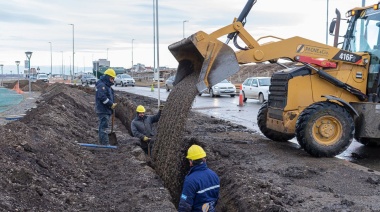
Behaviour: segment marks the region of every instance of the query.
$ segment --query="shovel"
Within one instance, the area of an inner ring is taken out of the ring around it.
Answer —
[[[108,135],[109,139],[109,143],[110,145],[114,145],[114,146],[118,144],[116,136],[116,134],[113,130],[114,126],[115,113],[115,109],[113,109],[112,120],[111,131]]]

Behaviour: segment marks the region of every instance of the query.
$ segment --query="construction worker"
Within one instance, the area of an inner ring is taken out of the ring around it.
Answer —
[[[180,199],[178,210],[180,212],[196,211],[203,212],[207,211],[210,212],[214,212],[219,196],[220,182],[219,178],[216,173],[207,167],[206,162],[206,153],[203,148],[198,145],[192,145],[188,150],[186,159],[188,159],[191,167],[189,172],[185,178],[182,193]]]
[[[159,112],[155,115],[145,115],[146,110],[145,110],[144,106],[140,105],[138,105],[136,109],[137,114],[133,121],[131,123],[131,127],[132,135],[140,139],[140,145],[144,152],[150,156],[149,153],[151,152],[154,142],[154,137],[156,134],[153,124],[154,123],[158,122],[161,114],[161,111],[164,105],[160,105]]]
[[[99,142],[102,145],[109,145],[109,138],[107,133],[110,117],[114,111],[117,104],[118,103],[114,103],[114,92],[111,86],[114,84],[114,79],[117,75],[113,69],[107,69],[97,82],[96,85],[96,112],[98,116],[99,124],[98,128]]]

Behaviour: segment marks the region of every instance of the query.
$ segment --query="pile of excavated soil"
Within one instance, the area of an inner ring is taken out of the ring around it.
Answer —
[[[96,143],[97,118],[94,112],[94,91],[90,88],[53,84],[43,91],[36,108],[29,111],[23,120],[12,122],[0,127],[0,185],[0,211],[174,211],[183,179],[188,167],[185,159],[187,146],[194,142],[204,147],[207,153],[207,165],[219,175],[221,182],[221,192],[216,211],[379,211],[380,177],[370,171],[354,169],[345,162],[335,158],[313,158],[292,143],[279,143],[271,141],[241,126],[190,111],[182,106],[182,110],[173,110],[170,101],[177,101],[168,98],[159,123],[159,132],[171,132],[174,139],[167,135],[170,141],[161,140],[154,146],[155,161],[151,168],[145,155],[139,146],[139,140],[130,136],[130,119],[135,116],[135,107],[140,104],[146,106],[148,114],[157,113],[157,99],[117,91],[116,123],[115,127],[119,146],[115,149],[82,147],[77,143]],[[178,126],[184,127],[182,132],[170,131]],[[169,142],[179,141],[175,144]]]
[[[31,91],[41,91],[48,87],[49,85],[49,84],[40,80],[36,80],[38,81],[32,82],[30,83]],[[29,91],[29,80],[21,79],[23,80],[19,80],[19,87],[22,91],[27,92]],[[11,89],[16,85],[18,81],[17,80],[15,81],[4,82],[4,87]]]

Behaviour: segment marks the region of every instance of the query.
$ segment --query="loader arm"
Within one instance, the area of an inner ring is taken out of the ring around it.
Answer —
[[[302,61],[302,58],[316,59],[323,58],[326,62],[319,64],[323,67],[329,67],[324,65],[338,62],[342,62],[364,66],[369,60],[363,60],[362,56],[357,54],[320,43],[300,37],[295,37],[284,39],[273,36],[266,36],[255,40],[244,27],[242,15],[237,19],[235,18],[232,23],[215,31],[210,34],[200,31],[181,41],[170,45],[169,49],[179,63],[175,80],[173,84],[176,84],[192,72],[199,72],[199,79],[197,85],[198,92],[202,92],[239,71],[239,64],[270,61],[271,62],[276,61],[281,58],[305,63],[311,65],[306,61]],[[352,93],[360,99],[366,98],[366,95],[354,88],[336,79],[331,79],[333,78],[321,69],[316,69],[318,74],[329,82]],[[236,40],[238,36],[246,46],[240,50],[235,52],[231,47],[226,44],[232,38]],[[247,15],[250,9],[256,1],[249,0],[241,14]],[[266,43],[260,45],[258,41],[265,38],[274,38],[278,41],[273,41]],[[217,39],[228,34],[226,43],[223,43]]]

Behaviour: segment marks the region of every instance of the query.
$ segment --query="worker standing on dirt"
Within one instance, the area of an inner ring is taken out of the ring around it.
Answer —
[[[99,142],[102,145],[109,145],[109,139],[107,131],[109,127],[109,123],[110,117],[114,111],[117,104],[118,103],[114,103],[114,92],[111,87],[114,83],[114,79],[117,75],[113,69],[107,69],[97,82],[96,85],[96,112],[98,116],[99,124],[98,128]]]
[[[131,127],[132,135],[140,139],[140,145],[144,152],[150,156],[150,153],[152,149],[154,142],[154,138],[156,134],[153,124],[154,123],[158,122],[161,115],[161,110],[163,109],[164,105],[160,105],[159,110],[159,112],[155,115],[145,115],[146,110],[143,105],[138,105],[136,109],[137,114],[133,121],[131,123]]]
[[[203,212],[207,211],[210,212],[214,212],[219,196],[220,182],[219,178],[216,173],[207,167],[206,162],[206,153],[203,148],[198,145],[192,145],[188,150],[186,159],[188,159],[191,167],[189,172],[185,178],[182,193],[180,199],[178,210],[180,212],[196,211]]]

